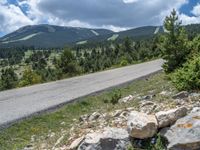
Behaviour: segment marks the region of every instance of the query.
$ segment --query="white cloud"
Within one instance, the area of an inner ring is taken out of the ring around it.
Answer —
[[[0,32],[6,33],[14,30],[22,26],[30,24],[36,24],[47,23],[55,25],[70,26],[78,27],[97,28],[105,28],[110,29],[114,31],[119,31],[124,30],[135,27],[149,25],[161,25],[166,15],[170,13],[174,7],[177,11],[184,4],[188,3],[189,0],[169,0],[165,1],[161,0],[100,0],[79,0],[79,2],[72,0],[65,0],[67,1],[59,0],[17,0],[18,6],[7,3],[7,0],[0,0],[0,21],[4,23],[0,23]],[[183,19],[183,22],[198,22],[197,17],[191,17],[181,14],[180,18]],[[193,13],[197,15],[198,6],[193,8]],[[26,15],[21,11],[20,7],[22,8],[26,8]]]
[[[27,25],[33,24],[33,21],[28,18],[21,10],[20,8],[12,4],[8,4],[6,0],[2,0],[0,4],[0,22],[1,20],[0,28],[0,32],[10,32],[17,29],[22,26]]]
[[[192,13],[196,16],[198,16],[196,17],[200,16],[200,3],[197,4],[197,5],[193,7]]]
[[[197,5],[193,7],[192,11],[190,12],[195,16],[189,16],[185,14],[181,14],[179,15],[180,19],[184,25],[189,24],[193,24],[200,23],[200,5],[198,2]]]

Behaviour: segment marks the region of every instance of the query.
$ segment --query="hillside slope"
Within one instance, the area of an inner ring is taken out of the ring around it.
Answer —
[[[36,25],[32,26],[26,26],[19,29],[1,38],[0,39],[0,46],[3,47],[10,47],[17,46],[15,47],[22,46],[30,46],[46,48],[55,47],[62,47],[70,43],[77,42],[86,39],[111,33],[112,33],[112,31],[104,29],[89,29],[85,28],[67,27],[48,25]]]

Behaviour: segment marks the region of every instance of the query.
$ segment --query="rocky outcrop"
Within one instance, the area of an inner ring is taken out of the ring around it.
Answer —
[[[155,102],[149,101],[142,101],[140,107],[140,111],[144,113],[150,114],[154,112],[154,110],[155,112],[157,108],[157,104],[153,103]]]
[[[179,107],[181,108],[174,109],[167,111],[162,111],[155,114],[156,117],[158,122],[158,127],[161,128],[169,126],[175,123],[179,118],[184,117],[187,113],[187,108],[185,107]]]
[[[129,117],[128,118],[128,131],[130,136],[134,138],[143,139],[152,137],[156,134],[158,125],[157,122],[157,121],[154,115],[147,115],[147,114],[134,111],[132,112],[131,112]]]
[[[187,91],[183,91],[178,93],[171,98],[175,99],[181,99],[188,98],[189,94]]]
[[[72,142],[69,148],[71,150],[76,150],[81,143],[84,139],[84,136],[81,137],[77,139]]]
[[[129,137],[128,133],[125,129],[115,128],[105,128],[103,132],[98,132],[90,133],[86,135],[84,140],[80,145],[78,148],[78,150],[126,150],[126,148],[129,143]]]
[[[167,139],[169,143],[168,148],[168,149],[173,150],[199,150],[200,148],[200,112],[196,112],[198,113],[192,113],[183,118],[179,119],[174,125],[169,128],[164,128],[166,129],[161,130],[161,135]]]

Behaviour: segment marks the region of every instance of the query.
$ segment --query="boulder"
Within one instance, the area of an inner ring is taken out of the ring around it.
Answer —
[[[133,100],[134,98],[134,96],[133,95],[129,95],[129,96],[122,98],[119,100],[119,103],[126,103]]]
[[[168,140],[169,146],[168,144],[168,149],[173,150],[200,150],[200,112],[196,112],[198,113],[191,113],[188,115],[178,120],[177,121],[174,125],[169,128],[165,128],[161,130],[161,136],[162,136]]]
[[[81,137],[73,141],[69,147],[70,150],[76,150],[80,144],[84,139],[84,136]]]
[[[178,93],[171,98],[175,99],[181,99],[188,98],[189,94],[187,91],[183,91]]]
[[[158,125],[157,122],[156,117],[153,115],[147,115],[147,114],[134,111],[132,112],[131,112],[128,118],[128,124],[127,122],[128,127],[128,131],[130,136],[134,138],[143,139],[152,137],[156,134]]]
[[[187,113],[187,108],[185,107],[179,107],[181,108],[173,109],[172,109],[168,111],[161,111],[155,114],[156,117],[158,122],[158,127],[161,128],[169,126],[173,124],[179,119],[182,117],[184,117]]]
[[[117,128],[105,128],[103,132],[98,132],[90,133],[86,135],[84,140],[80,145],[78,148],[78,150],[126,150],[126,148],[129,143],[129,136],[127,131],[123,129]]]

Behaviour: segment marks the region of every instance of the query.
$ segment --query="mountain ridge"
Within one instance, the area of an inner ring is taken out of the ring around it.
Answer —
[[[124,31],[116,32],[106,29],[95,29],[76,27],[58,26],[45,24],[41,24],[41,25],[26,26],[22,27],[15,31],[4,36],[0,38],[0,47],[2,48],[15,47],[32,47],[32,46],[36,48],[61,48],[67,45],[80,45],[85,44],[89,42],[98,42],[113,41],[127,37],[129,37],[135,40],[140,40],[154,37],[155,35],[164,33],[165,31],[163,27],[161,26],[146,26],[130,29]],[[190,24],[192,25],[188,25],[184,26],[190,37],[191,36],[200,33],[200,24]]]

